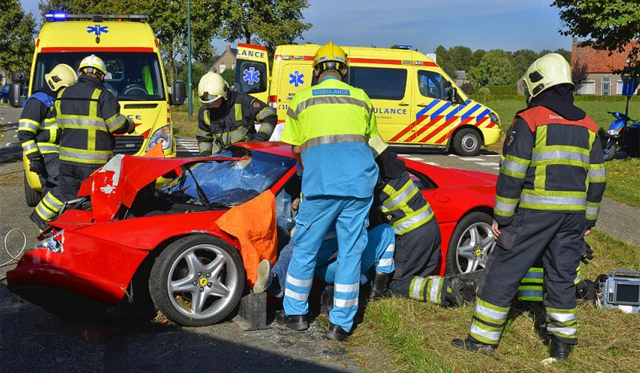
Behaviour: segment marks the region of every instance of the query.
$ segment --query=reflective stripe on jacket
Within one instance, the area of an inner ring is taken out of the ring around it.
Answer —
[[[23,111],[19,120],[18,137],[21,142],[24,154],[31,159],[39,157],[43,154],[47,154],[58,153],[59,149],[58,145],[59,141],[58,129],[56,121],[55,102],[54,98],[43,92],[36,92],[25,101]]]
[[[605,173],[603,155],[596,124],[588,117],[575,121],[567,120],[549,109],[539,106],[518,113],[508,133],[503,150],[503,157],[497,185],[497,191],[494,215],[499,224],[505,225],[509,223],[515,212],[516,208],[573,213],[585,213],[590,226],[595,224],[605,185]]]
[[[389,179],[378,196],[381,203],[380,209],[387,219],[387,222],[393,226],[395,234],[401,235],[413,230],[427,223],[435,216],[429,204],[424,198],[416,184],[410,178],[408,173],[405,171],[399,179]]]
[[[62,131],[62,137],[60,141],[60,158],[61,162],[84,165],[103,165],[112,157],[115,140],[113,134],[129,133],[131,124],[120,112],[120,107],[115,97],[107,91],[99,80],[87,75],[82,75],[75,84],[60,91],[56,106],[58,124]]]

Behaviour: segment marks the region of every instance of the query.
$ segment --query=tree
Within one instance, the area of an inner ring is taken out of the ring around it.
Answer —
[[[484,55],[477,67],[471,69],[469,76],[470,80],[482,86],[493,85],[504,85],[513,83],[517,78],[514,68],[506,52],[502,50],[491,50]]]
[[[4,70],[8,72],[23,70],[28,71],[30,68],[34,45],[33,44],[33,36],[35,28],[35,18],[29,13],[25,14],[18,0],[3,0],[0,4],[0,70]]]
[[[572,69],[572,80],[575,86],[575,92],[578,92],[579,90],[587,79],[588,78],[587,67],[586,63],[582,63],[580,60],[576,60],[575,66]]]
[[[598,50],[606,50],[610,52],[624,52],[629,42],[640,37],[640,29],[638,25],[640,21],[640,7],[638,1],[618,0],[555,0],[551,5],[560,10],[560,17],[565,28],[560,32],[564,35],[570,35],[585,40],[586,44]],[[640,63],[638,63],[638,55],[640,51],[640,44],[634,43],[629,50],[628,55],[632,69],[636,74],[640,73]]]
[[[448,52],[449,58],[457,70],[461,70],[465,71],[468,70],[471,64],[473,54],[471,48],[464,46],[455,46],[450,48]]]
[[[531,64],[539,57],[538,53],[532,50],[528,49],[520,50],[515,51],[512,55],[512,62],[516,72],[516,76],[521,77],[526,71]]]
[[[141,14],[150,16],[148,22],[153,29],[160,44],[160,51],[166,63],[170,81],[174,81],[174,74],[176,70],[178,57],[187,55],[187,5],[185,0],[140,0],[136,1],[118,0],[41,0],[39,6],[43,14],[49,11],[58,10],[65,10],[71,13],[82,14]],[[220,6],[221,0],[191,0],[191,17],[192,51],[194,59],[203,59],[214,52],[211,42],[220,25]]]
[[[309,0],[230,0],[221,2],[219,11],[222,21],[222,27],[219,33],[220,37],[229,42],[241,40],[249,44],[254,43],[262,44],[270,50],[274,50],[277,45],[294,43],[295,39],[301,37],[302,33],[310,28],[311,24],[303,22],[302,10],[309,7]]]

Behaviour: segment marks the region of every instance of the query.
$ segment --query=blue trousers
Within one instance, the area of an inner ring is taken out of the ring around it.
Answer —
[[[368,231],[368,242],[363,253],[361,267],[361,275],[367,273],[370,269],[374,268],[376,272],[383,273],[392,273],[395,269],[393,258],[395,250],[395,235],[392,227],[387,224],[382,224]],[[330,259],[338,249],[338,245],[336,237],[331,237],[324,239],[319,251],[317,259],[317,265],[315,273],[315,278],[320,279],[326,283],[331,284],[335,283],[335,276],[337,269],[337,262]],[[276,274],[281,288],[285,289],[286,274],[293,252],[293,245],[290,241],[281,251],[277,261],[271,270],[271,274]]]
[[[330,322],[349,332],[353,325],[353,320],[358,308],[359,284],[361,269],[362,255],[367,244],[368,213],[374,196],[364,198],[329,196],[311,198],[304,198],[301,202],[296,221],[296,229],[292,238],[294,250],[287,272],[283,304],[286,315],[303,315],[309,312],[308,297],[311,289],[319,251],[326,233],[335,225],[338,244],[337,264],[334,285],[334,306],[330,312]]]

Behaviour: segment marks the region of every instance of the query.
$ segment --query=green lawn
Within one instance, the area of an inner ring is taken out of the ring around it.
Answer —
[[[351,338],[350,344],[353,350],[376,349],[380,358],[401,372],[613,372],[627,372],[638,371],[638,336],[640,332],[640,314],[625,314],[617,310],[604,310],[595,308],[592,304],[582,304],[578,306],[579,328],[579,344],[567,362],[545,367],[541,361],[549,356],[546,347],[533,330],[533,318],[528,313],[518,314],[508,323],[499,348],[493,356],[474,354],[454,348],[449,342],[454,338],[466,337],[471,320],[474,306],[468,305],[459,309],[447,309],[431,304],[398,298],[391,298],[367,304],[364,321]],[[640,248],[618,241],[596,228],[588,238],[595,254],[594,261],[584,267],[581,277],[594,280],[597,275],[617,269],[629,269],[640,270]],[[365,368],[372,372],[378,370],[364,362]]]

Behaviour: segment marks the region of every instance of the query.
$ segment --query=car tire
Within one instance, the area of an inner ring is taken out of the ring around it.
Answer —
[[[220,322],[236,309],[245,287],[246,276],[244,266],[238,250],[221,239],[202,234],[198,234],[179,239],[168,246],[157,258],[150,273],[149,284],[150,295],[156,308],[172,321],[183,326],[201,326],[210,325]]]
[[[461,156],[473,156],[477,155],[480,151],[482,145],[482,141],[481,136],[478,131],[471,128],[463,128],[454,135],[453,142],[453,146],[455,153]]]
[[[26,202],[29,207],[35,207],[40,201],[42,197],[42,193],[39,192],[34,190],[29,186],[26,175],[26,172],[24,172],[24,188],[25,198]]]
[[[450,275],[466,273],[484,269],[489,255],[495,245],[495,238],[492,232],[491,227],[493,220],[489,214],[479,211],[475,211],[462,218],[458,223],[450,240],[447,252],[446,261],[446,274]]]

